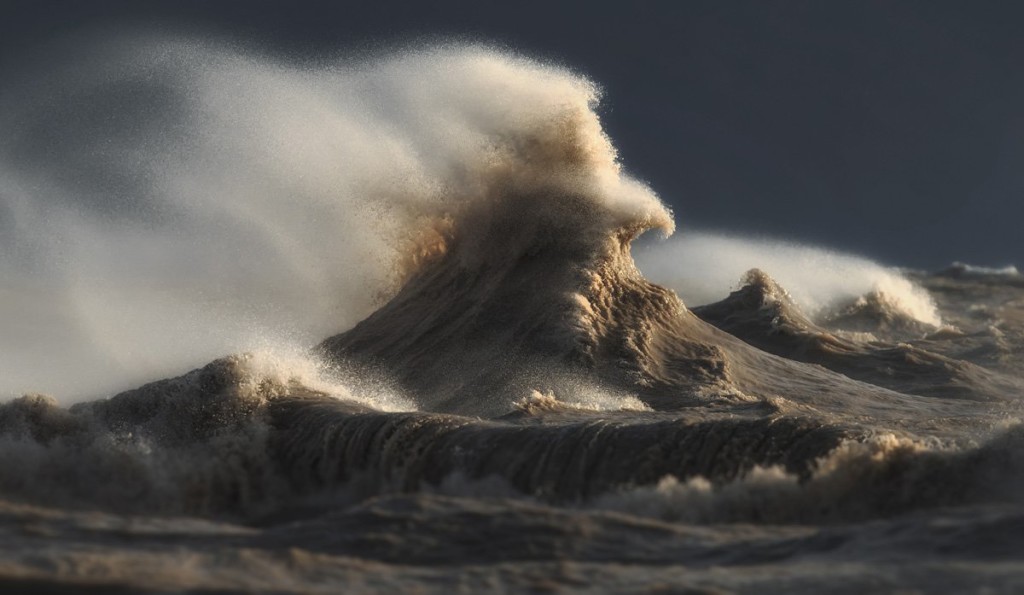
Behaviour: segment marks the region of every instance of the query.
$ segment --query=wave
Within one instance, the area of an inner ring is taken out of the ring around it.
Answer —
[[[356,396],[344,387],[307,379],[305,365],[297,369],[251,355],[220,359],[181,377],[155,382],[107,399],[62,408],[54,399],[31,394],[0,406],[0,491],[5,498],[71,509],[88,508],[152,514],[180,513],[256,517],[294,505],[304,495],[341,488],[365,496],[438,485],[454,474],[477,480],[495,474],[526,493],[574,500],[623,483],[652,481],[668,473],[734,476],[750,465],[784,463],[794,470],[828,451],[853,430],[797,419],[678,423],[678,418],[636,422],[567,418],[557,425],[535,424],[549,413],[524,407],[525,415],[490,421],[445,414],[387,412],[389,401]],[[731,456],[721,456],[722,440],[732,441]],[[678,456],[660,457],[664,448],[679,452]],[[637,457],[650,458],[646,466],[637,466]]]
[[[1021,274],[1017,267],[1013,265],[1009,265],[1002,267],[989,267],[972,265],[960,262],[955,262],[946,268],[936,273],[939,276],[944,276],[957,278],[962,277],[996,277],[1019,278]]]
[[[1022,426],[1016,425],[999,433],[981,446],[965,449],[945,449],[890,435],[877,436],[864,441],[847,441],[814,464],[811,473],[801,477],[778,466],[755,468],[736,481],[715,483],[703,477],[684,479],[668,475],[655,485],[602,496],[592,506],[670,520],[701,523],[740,522],[778,523],[843,523],[895,516],[909,511],[981,503],[1014,503],[1021,497],[1024,484],[1019,479]]]
[[[1020,426],[1012,426],[984,441],[959,444],[884,432],[851,422],[838,423],[778,407],[710,415],[706,412],[671,415],[637,411],[604,412],[602,417],[552,417],[545,412],[494,420],[424,412],[383,412],[365,401],[304,386],[298,377],[271,371],[254,357],[221,359],[182,377],[154,383],[107,400],[61,408],[53,400],[31,395],[0,406],[0,491],[6,499],[41,505],[163,515],[187,513],[261,523],[274,522],[387,494],[418,493],[468,496],[488,494],[590,508],[623,510],[693,522],[832,522],[884,517],[911,510],[972,503],[1012,502],[1021,495]]]
[[[866,296],[883,296],[890,306],[912,320],[931,328],[942,327],[941,317],[933,300],[926,291],[908,279],[896,269],[883,266],[865,258],[817,247],[785,241],[747,238],[723,234],[691,230],[667,243],[649,243],[636,255],[639,266],[650,279],[674,289],[688,303],[694,306],[716,302],[727,296],[746,272],[752,269],[762,270],[785,287],[796,304],[813,319],[820,322],[836,311],[845,309]]]
[[[270,402],[286,397],[314,396],[345,404],[353,411],[382,411],[409,410],[412,405],[385,385],[372,392],[355,392],[328,379],[320,364],[300,357],[263,354],[247,354],[218,360],[182,376],[150,383],[107,399],[81,403],[65,409],[52,397],[31,394],[0,405],[0,491],[4,498],[71,509],[88,508],[140,513],[175,513],[244,515],[279,504],[290,492],[278,477],[268,451],[269,428],[266,418]]]
[[[876,334],[892,337],[894,328],[920,338],[926,336],[923,329],[887,301],[875,299],[866,323],[872,332],[845,332],[826,329],[810,320],[795,303],[788,292],[763,271],[751,270],[744,277],[744,286],[721,301],[692,309],[700,318],[760,349],[789,359],[816,364],[852,378],[908,394],[996,402],[1014,402],[1024,389],[1019,380],[972,363],[938,354],[907,342],[879,340]],[[857,315],[865,316],[865,312],[852,308],[841,315],[855,320]],[[850,322],[830,318],[831,325],[849,328]]]
[[[384,370],[423,410],[492,417],[509,413],[518,402],[537,391],[570,402],[574,394],[589,391],[627,395],[658,411],[676,411],[691,407],[728,408],[755,406],[777,396],[815,410],[847,415],[855,411],[881,419],[916,418],[922,408],[939,407],[969,415],[968,393],[948,390],[937,396],[950,402],[927,401],[916,395],[900,393],[794,360],[773,356],[709,325],[691,312],[674,292],[645,279],[633,261],[630,243],[654,221],[649,214],[632,220],[608,211],[602,195],[582,186],[569,195],[561,185],[522,192],[513,184],[502,184],[460,216],[449,219],[442,249],[425,261],[391,300],[351,329],[321,342],[316,352],[327,361],[355,363],[361,367]],[[886,324],[913,319],[894,302],[886,301],[882,313],[895,313]],[[908,280],[898,278],[916,292]]]
[[[209,43],[128,35],[79,48],[68,62],[24,75],[19,84],[6,85],[0,112],[0,212],[4,213],[0,267],[6,279],[0,318],[0,361],[6,362],[0,395],[42,390],[75,401],[128,388],[155,377],[171,375],[227,353],[311,344],[360,320],[396,290],[421,261],[444,247],[447,222],[477,207],[489,192],[506,185],[521,193],[557,187],[565,196],[583,192],[604,202],[605,216],[670,229],[672,221],[651,190],[621,174],[616,156],[592,108],[601,94],[595,84],[564,69],[477,46],[437,46],[315,65],[292,63]],[[551,215],[573,207],[565,200],[544,207]]]

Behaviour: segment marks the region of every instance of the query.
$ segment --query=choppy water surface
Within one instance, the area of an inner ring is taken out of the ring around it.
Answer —
[[[0,331],[0,577],[9,589],[351,592],[524,590],[646,592],[680,589],[749,592],[1017,592],[1024,589],[1024,428],[1019,424],[1024,346],[1024,279],[1016,269],[955,265],[934,273],[904,271],[818,248],[683,230],[678,238],[646,242],[635,263],[630,244],[645,232],[672,234],[674,219],[652,190],[625,175],[596,114],[599,88],[571,72],[478,47],[436,47],[329,65],[298,66],[197,43],[133,38],[97,46],[68,69],[23,79],[4,97],[0,146]]]

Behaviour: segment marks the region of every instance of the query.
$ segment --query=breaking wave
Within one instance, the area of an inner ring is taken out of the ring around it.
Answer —
[[[932,297],[898,271],[857,256],[785,241],[762,240],[698,231],[689,231],[666,243],[648,245],[636,255],[639,266],[652,280],[674,289],[691,306],[703,305],[724,299],[748,270],[756,268],[765,272],[785,287],[799,307],[814,319],[822,319],[861,300],[882,298],[893,308],[915,321],[937,329],[943,323]]]
[[[1022,494],[1021,426],[1014,425],[985,440],[963,444],[885,433],[867,427],[797,415],[748,418],[706,416],[689,420],[628,411],[609,417],[552,416],[551,410],[529,410],[524,417],[484,420],[445,414],[385,412],[338,386],[305,387],[302,377],[256,355],[219,360],[179,378],[156,382],[106,400],[64,408],[43,396],[27,396],[0,406],[0,488],[5,498],[69,509],[94,509],[141,514],[194,514],[255,521],[340,506],[382,494],[411,493],[500,496],[618,510],[685,522],[821,523],[884,517],[914,509],[977,503],[1012,502]]]
[[[960,262],[955,262],[936,274],[951,277],[1007,277],[1016,278],[1021,276],[1019,269],[1013,265],[1008,265],[1001,267],[992,267],[972,265]]]
[[[0,325],[0,360],[6,362],[0,393],[51,392],[72,400],[125,388],[151,378],[178,372],[227,353],[278,346],[307,346],[364,318],[428,257],[444,249],[450,222],[485,208],[497,187],[523,194],[549,193],[535,204],[553,217],[571,215],[572,201],[550,201],[550,192],[598,201],[614,226],[672,227],[671,218],[650,190],[625,176],[592,108],[600,97],[596,85],[566,70],[480,47],[437,47],[315,67],[288,63],[204,43],[128,38],[99,44],[51,72],[36,73],[6,92],[0,115],[1,271],[5,279]]]
[[[969,449],[946,449],[891,435],[875,436],[863,441],[847,441],[811,465],[811,470],[803,476],[787,471],[783,466],[756,466],[740,479],[723,482],[700,476],[682,479],[669,475],[654,485],[601,495],[591,506],[692,523],[742,522],[815,524],[858,521],[895,515],[913,510],[970,504],[1016,502],[1024,493],[1024,486],[1018,475],[1021,465],[1020,448],[1024,433],[1019,425],[1003,431],[981,446]]]

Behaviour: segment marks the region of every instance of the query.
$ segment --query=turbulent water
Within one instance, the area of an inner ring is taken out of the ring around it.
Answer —
[[[442,46],[300,65],[213,44],[134,37],[90,46],[45,72],[10,74],[0,101],[0,391],[0,583],[12,590],[349,592],[474,591],[1017,592],[1024,588],[1024,428],[1019,424],[1024,350],[1024,278],[1016,269],[955,265],[935,273],[903,271],[819,248],[712,233],[674,232],[673,216],[650,188],[626,175],[598,117],[599,87],[571,71],[480,47]],[[644,244],[635,263],[630,244],[647,231]]]

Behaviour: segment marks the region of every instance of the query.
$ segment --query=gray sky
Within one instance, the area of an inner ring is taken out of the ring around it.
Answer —
[[[936,268],[956,259],[982,264],[1024,263],[1024,43],[1024,4],[1012,2],[705,2],[595,3],[518,2],[490,3],[285,2],[190,0],[156,3],[139,0],[86,2],[1,0],[0,5],[0,72],[32,67],[33,49],[53,38],[95,29],[130,25],[216,33],[284,53],[317,56],[430,36],[455,36],[494,43],[573,67],[602,84],[607,92],[602,117],[630,172],[648,182],[675,209],[680,227],[737,231],[809,241],[860,253],[894,264]]]

